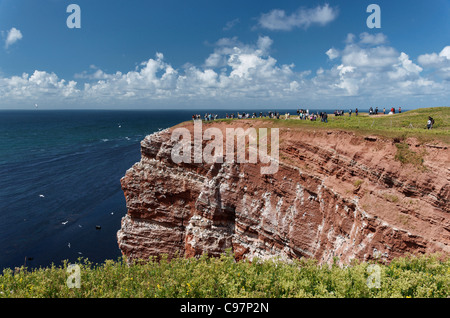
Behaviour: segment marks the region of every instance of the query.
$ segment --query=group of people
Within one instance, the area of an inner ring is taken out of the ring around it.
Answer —
[[[327,121],[327,117],[328,115],[324,112],[310,113],[308,109],[297,109],[297,115],[298,115],[300,120],[306,120],[315,121],[319,118],[321,118],[321,121],[324,121],[329,122]]]
[[[319,118],[320,118],[322,122],[328,122],[328,114],[325,112],[309,113],[309,111],[307,108],[306,110],[302,109],[298,109],[297,112],[298,115],[300,120],[306,120],[315,121]]]
[[[218,118],[218,116],[217,114],[205,113],[205,116],[204,114],[203,118],[205,121],[209,121],[214,120]],[[202,118],[203,117],[199,114],[193,114],[192,117],[193,120],[201,120]]]
[[[225,116],[226,119],[235,119],[235,118],[239,119],[258,118],[256,117],[263,118],[274,118],[279,119],[280,117],[280,113],[278,112],[274,112],[270,111],[268,112],[263,114],[263,112],[260,112],[259,115],[255,112],[252,113],[252,114],[244,112],[230,113],[231,114],[226,113]],[[206,121],[216,120],[219,116],[216,114],[209,113],[205,113],[204,116],[203,116],[199,114],[193,114],[192,116],[192,120],[202,120],[202,119]]]
[[[280,119],[280,113],[278,112],[269,111],[264,113],[262,112],[257,113],[253,112],[252,114],[244,112],[235,114],[233,113],[224,115],[228,119],[232,119],[236,118],[238,119],[259,118],[265,118]],[[308,109],[297,109],[297,115],[300,120],[306,120],[315,121],[320,118],[321,122],[328,123],[328,116],[327,112],[310,113]],[[192,117],[193,120],[201,120],[202,118],[206,121],[216,120],[218,118],[218,114],[206,113],[202,116],[199,114],[193,114]],[[435,122],[433,118],[430,115],[427,122],[427,129],[432,129]],[[378,115],[379,112],[378,107],[372,108],[374,107],[369,107],[369,115]],[[335,110],[334,113],[335,116],[343,116],[345,111],[341,110]],[[394,107],[391,107],[389,114],[395,114],[396,111]],[[291,114],[287,112],[284,118],[286,119],[290,119]],[[349,116],[353,115],[351,108],[348,112]],[[355,111],[356,116],[358,116],[358,108],[356,108]],[[398,108],[398,113],[402,113],[401,107]],[[384,107],[382,114],[386,114],[386,110]]]
[[[369,111],[369,115],[378,115],[378,107],[375,107],[375,111],[372,106],[371,108],[370,106]],[[389,114],[395,114],[396,112],[395,107],[391,107]],[[401,107],[398,107],[398,113],[401,113],[402,111]],[[383,108],[383,114],[386,114],[386,108]]]

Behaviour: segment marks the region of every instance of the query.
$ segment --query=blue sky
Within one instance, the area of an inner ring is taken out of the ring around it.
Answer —
[[[334,108],[338,107],[401,106],[406,109],[434,106],[450,106],[450,6],[449,0],[329,1],[212,1],[70,0],[0,0],[0,109],[30,108],[37,104],[42,108],[149,108],[284,107]],[[381,8],[381,28],[368,29],[366,7],[374,2]],[[66,7],[73,3],[81,7],[81,28],[68,28]]]

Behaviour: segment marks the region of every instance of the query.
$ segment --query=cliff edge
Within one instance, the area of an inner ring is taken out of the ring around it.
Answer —
[[[336,257],[340,264],[349,264],[353,258],[364,261],[376,258],[387,261],[407,253],[435,253],[450,254],[450,210],[449,205],[450,187],[449,150],[446,144],[419,142],[415,137],[402,140],[373,136],[361,136],[351,132],[339,130],[292,128],[279,128],[279,166],[276,174],[260,174],[260,164],[242,163],[174,163],[170,155],[175,143],[171,138],[172,128],[149,135],[141,143],[141,160],[128,170],[121,180],[128,211],[117,234],[119,248],[128,259],[142,259],[163,254],[191,257],[205,253],[215,256],[223,253],[230,248],[238,259],[279,257],[283,259],[306,257],[318,259],[319,263],[331,263]],[[269,121],[251,120],[209,122],[208,127],[215,127],[225,132],[226,128],[235,127],[250,128],[267,127]],[[400,151],[404,147],[421,158],[418,163],[402,160]],[[194,126],[191,122],[180,125],[192,131]]]

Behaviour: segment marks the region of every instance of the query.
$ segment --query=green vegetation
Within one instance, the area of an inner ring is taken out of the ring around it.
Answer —
[[[384,196],[386,200],[387,200],[391,202],[398,202],[399,199],[398,198],[396,195],[385,194]]]
[[[291,297],[335,297],[339,298],[380,297],[417,297],[444,298],[450,296],[450,257],[441,258],[437,255],[419,256],[411,256],[395,259],[387,265],[380,263],[375,271],[368,262],[354,262],[351,266],[345,267],[323,265],[319,266],[316,261],[309,259],[296,260],[290,263],[278,261],[245,261],[235,262],[233,256],[229,253],[218,258],[203,256],[199,258],[174,258],[169,262],[165,256],[159,261],[154,259],[129,265],[122,259],[115,261],[109,260],[101,264],[93,264],[86,260],[79,259],[77,264],[80,268],[80,288],[69,288],[67,282],[71,274],[65,261],[62,266],[28,270],[24,267],[15,270],[5,269],[0,277],[0,297],[18,297],[23,298],[34,297],[95,298],[99,297],[114,298],[136,297],[179,298],[185,297],[199,298],[262,297],[266,298]],[[373,278],[375,273],[379,273],[379,286]]]
[[[354,187],[357,188],[361,186],[364,181],[359,179],[354,182]]]
[[[347,113],[343,116],[328,115],[328,123],[322,123],[319,119],[315,121],[305,120],[299,120],[296,114],[291,114],[291,118],[286,121],[284,118],[276,119],[263,118],[254,120],[261,120],[273,123],[274,127],[298,128],[331,129],[341,129],[353,131],[358,134],[367,135],[376,135],[403,140],[409,137],[415,137],[424,142],[428,142],[434,140],[439,140],[450,144],[450,107],[433,107],[431,108],[423,108],[412,110],[398,114],[390,115],[383,115],[371,116],[366,113],[360,113],[357,117],[354,112],[350,117]],[[434,127],[430,130],[426,129],[428,116],[434,117],[435,121]],[[220,119],[217,121],[230,121],[233,119]]]
[[[411,164],[416,167],[421,169],[424,170],[425,168],[423,165],[424,160],[423,157],[426,153],[418,153],[413,151],[409,149],[409,145],[405,143],[398,143],[396,144],[397,150],[397,152],[395,156],[395,160],[399,161],[403,164]]]

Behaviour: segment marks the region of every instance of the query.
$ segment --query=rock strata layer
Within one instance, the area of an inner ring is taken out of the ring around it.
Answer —
[[[121,180],[128,211],[117,234],[119,249],[130,259],[143,259],[164,254],[190,257],[206,253],[216,257],[231,248],[237,259],[243,259],[279,257],[285,259],[305,257],[318,259],[319,263],[330,263],[337,259],[340,264],[349,264],[353,258],[363,261],[377,258],[388,261],[408,253],[435,253],[450,254],[450,211],[449,206],[450,186],[449,151],[446,146],[435,143],[431,146],[412,139],[401,141],[423,157],[423,165],[404,164],[394,158],[398,151],[395,140],[373,136],[360,136],[346,131],[308,130],[280,128],[279,168],[277,174],[261,175],[260,164],[240,163],[191,164],[185,163],[175,164],[170,157],[175,142],[171,140],[171,128],[146,137],[141,143],[141,160],[128,170]],[[268,124],[263,122],[242,120],[229,123],[212,123],[222,131],[231,126],[247,128]],[[191,131],[193,124],[185,124]]]

